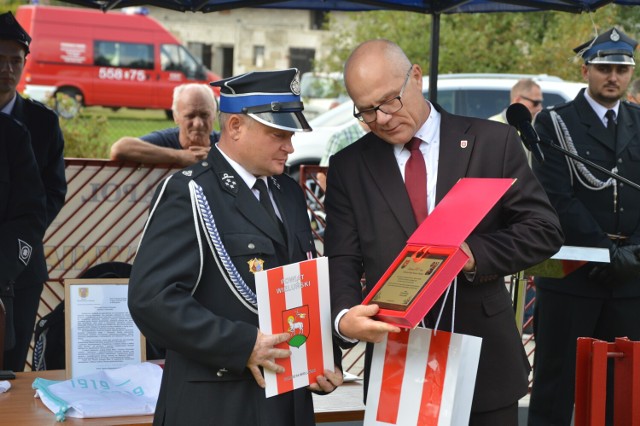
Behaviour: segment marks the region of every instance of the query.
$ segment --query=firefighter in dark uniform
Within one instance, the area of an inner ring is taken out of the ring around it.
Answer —
[[[0,113],[0,307],[6,323],[6,327],[0,326],[0,335],[6,348],[15,345],[15,335],[13,327],[14,295],[14,284],[34,260],[34,251],[37,246],[41,245],[46,226],[45,217],[42,213],[45,207],[45,196],[43,186],[38,174],[37,165],[29,141],[29,134],[25,127],[8,115]]]
[[[298,426],[315,424],[310,390],[329,392],[342,382],[342,371],[326,372],[311,386],[269,398],[265,397],[262,369],[281,371],[273,359],[288,357],[290,352],[273,347],[287,340],[288,334],[264,334],[259,330],[253,273],[257,271],[311,258],[316,253],[303,193],[295,181],[283,173],[287,156],[293,151],[291,140],[293,132],[311,130],[302,113],[297,70],[254,72],[212,83],[221,88],[220,109],[221,137],[206,159],[171,176],[157,190],[130,277],[128,302],[132,317],[144,335],[168,350],[154,424],[182,424]],[[334,344],[335,364],[340,365],[341,350]]]
[[[47,227],[51,224],[64,204],[66,187],[63,152],[64,142],[57,115],[39,102],[23,98],[16,93],[16,86],[20,80],[31,42],[31,38],[10,13],[0,14],[0,112],[8,114],[25,125],[29,132],[32,148],[37,164],[40,178],[45,188],[46,198],[46,207],[42,212]],[[32,335],[44,282],[48,279],[43,243],[34,244],[31,262],[15,283],[14,313],[15,345],[5,348],[4,359],[4,369],[23,371]]]
[[[529,409],[529,425],[570,425],[574,402],[576,341],[578,337],[591,337],[612,342],[618,336],[640,341],[640,191],[570,159],[547,147],[544,151],[545,159],[543,163],[534,162],[533,169],[546,191],[559,216],[567,245],[605,248],[610,250],[611,263],[588,263],[562,279],[536,278],[537,296],[534,314],[534,330],[536,341],[533,384]],[[544,110],[536,116],[535,127],[540,136],[634,182],[640,182],[640,107],[622,100],[635,70],[634,52],[637,42],[614,28],[573,50],[583,59],[582,74],[588,85],[570,102]],[[612,425],[611,381],[607,390],[607,422]]]

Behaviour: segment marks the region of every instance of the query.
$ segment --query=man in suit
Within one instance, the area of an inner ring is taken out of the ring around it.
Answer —
[[[41,244],[46,227],[43,211],[46,199],[43,186],[38,174],[37,166],[29,140],[29,133],[24,126],[8,115],[0,113],[0,311],[0,316],[4,317],[7,326],[0,325],[0,339],[3,347],[12,347],[16,344],[13,324],[14,316],[15,283],[34,260],[34,248]],[[0,353],[1,359],[5,353]]]
[[[640,192],[626,184],[620,183],[543,145],[545,160],[542,164],[534,162],[534,171],[547,193],[558,214],[568,245],[607,248],[610,252],[611,264],[589,263],[563,278],[536,278],[537,298],[534,314],[534,331],[536,338],[533,386],[529,411],[529,425],[570,425],[574,401],[576,345],[577,337],[591,337],[612,342],[618,336],[640,341]],[[540,136],[636,183],[640,182],[640,107],[622,100],[634,72],[634,51],[637,43],[618,29],[613,28],[573,50],[583,58],[582,75],[589,85],[570,102],[542,111],[536,119],[535,127]],[[611,382],[607,390],[608,410],[608,424],[612,424]]]
[[[17,94],[16,87],[21,77],[31,41],[30,37],[9,12],[0,15],[0,112],[8,114],[24,124],[28,130],[40,177],[46,191],[46,207],[43,211],[47,227],[51,224],[63,206],[66,193],[66,183],[63,152],[64,142],[57,115],[39,102],[23,98]],[[32,335],[43,286],[48,277],[42,240],[33,247],[32,259],[28,266],[15,282],[14,321],[16,341],[14,347],[4,353],[4,368],[19,371],[23,371]]]
[[[358,341],[380,342],[388,332],[400,332],[397,327],[374,319],[378,305],[360,305],[364,295],[359,281],[364,274],[367,284],[364,294],[372,288],[402,249],[422,218],[418,218],[419,209],[431,211],[461,177],[492,178],[517,178],[516,182],[461,246],[469,259],[458,278],[455,324],[455,332],[479,336],[483,339],[470,423],[474,425],[517,425],[517,400],[527,393],[530,367],[515,323],[511,300],[504,283],[504,276],[538,263],[556,252],[563,241],[556,215],[528,165],[515,129],[498,122],[452,115],[422,97],[422,72],[420,66],[410,62],[399,46],[387,40],[370,40],[356,48],[345,65],[345,81],[348,92],[354,102],[354,116],[368,123],[372,132],[333,156],[328,171],[326,198],[327,226],[325,236],[325,251],[329,258],[332,305],[335,331],[345,343]],[[422,203],[411,199],[405,186],[405,166],[411,156],[406,146],[415,136],[422,140],[416,158],[426,169]],[[438,329],[451,331],[452,303],[447,301]],[[442,300],[425,317],[424,324],[433,329]],[[367,346],[365,380],[370,366],[372,348],[371,343]]]
[[[265,397],[262,369],[282,372],[273,359],[289,357],[290,351],[275,347],[289,338],[289,333],[269,335],[259,331],[253,274],[257,271],[312,258],[316,253],[303,193],[295,181],[283,173],[288,154],[293,151],[291,141],[293,132],[311,130],[302,113],[303,106],[300,100],[298,69],[254,72],[211,83],[221,88],[221,139],[210,151],[208,158],[168,178],[156,194],[130,279],[129,306],[134,320],[145,336],[168,350],[154,424],[183,424],[295,426],[314,424],[314,410],[310,391],[330,392],[342,382],[342,371],[326,371],[307,389],[301,389],[269,398]],[[340,365],[341,351],[335,347],[336,365]]]

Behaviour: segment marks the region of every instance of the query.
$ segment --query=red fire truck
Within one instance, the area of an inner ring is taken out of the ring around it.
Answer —
[[[207,69],[165,28],[151,17],[140,14],[130,14],[117,11],[104,12],[74,8],[29,5],[17,8],[16,18],[33,39],[18,91],[38,100],[44,100],[48,97],[63,94],[70,96],[63,102],[58,102],[56,107],[61,115],[67,117],[74,116],[81,105],[94,106],[163,109],[170,112],[173,87],[186,83],[207,83],[221,78]]]

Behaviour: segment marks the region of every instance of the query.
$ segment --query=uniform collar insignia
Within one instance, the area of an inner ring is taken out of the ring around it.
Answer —
[[[182,174],[189,177],[192,176],[192,170],[186,170],[182,171]]]
[[[225,188],[234,194],[238,192],[238,185],[235,176],[229,174],[225,172],[221,173],[219,173],[220,178]]]
[[[280,184],[279,183],[275,178],[274,176],[270,176],[270,178],[272,185],[276,187],[279,190],[281,190]]]

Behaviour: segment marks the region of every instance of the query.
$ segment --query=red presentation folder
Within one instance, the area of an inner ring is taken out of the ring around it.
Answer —
[[[460,179],[410,237],[405,247],[365,298],[362,304],[378,304],[380,308],[378,319],[406,328],[414,328],[434,305],[468,260],[468,256],[461,250],[460,246],[490,210],[513,184],[516,179],[500,178],[464,178]]]

